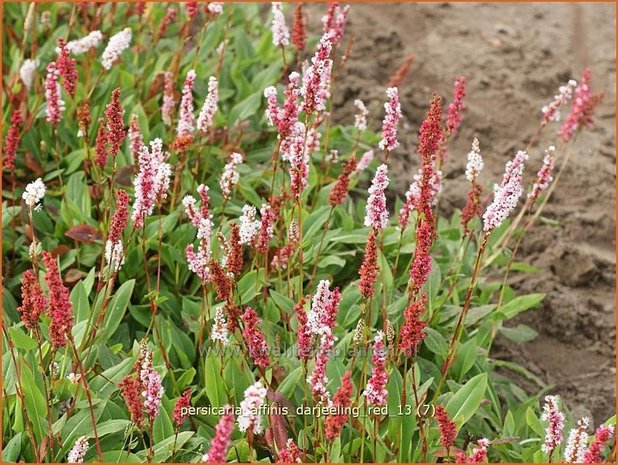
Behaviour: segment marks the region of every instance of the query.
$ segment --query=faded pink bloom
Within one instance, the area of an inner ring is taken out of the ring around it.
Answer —
[[[474,138],[472,144],[471,150],[468,154],[467,158],[467,162],[465,174],[468,181],[473,182],[475,181],[484,167],[484,162],[480,152],[479,142],[477,138]]]
[[[188,244],[186,248],[186,252],[189,269],[201,278],[203,283],[210,281],[212,277],[210,268],[211,252],[211,238],[213,226],[212,220],[212,216],[209,211],[209,204],[208,187],[204,185],[199,185],[198,190],[202,203],[201,208],[197,210],[196,199],[190,195],[185,196],[183,200],[183,204],[185,211],[191,222],[197,229],[196,237],[199,242],[197,253],[194,250],[193,244]]]
[[[374,339],[372,359],[373,366],[371,377],[368,382],[363,393],[368,403],[372,405],[379,406],[385,405],[388,395],[386,388],[388,381],[388,374],[386,370],[386,352],[384,342],[384,333],[379,330]]]
[[[132,155],[133,159],[139,159],[139,152],[142,146],[144,145],[141,131],[137,117],[138,115],[132,114],[129,126],[128,133],[128,137],[130,145]]]
[[[462,118],[461,114],[465,107],[463,100],[465,96],[466,76],[461,76],[455,80],[453,101],[449,105],[447,111],[447,116],[446,127],[449,134],[454,135],[460,126]]]
[[[161,376],[154,368],[152,364],[152,352],[147,349],[142,352],[142,362],[140,372],[140,380],[141,384],[145,390],[141,393],[144,398],[144,408],[152,420],[159,414],[159,409],[161,405],[161,400],[164,393]]]
[[[574,90],[577,85],[577,81],[570,79],[566,85],[560,86],[558,93],[554,96],[554,100],[542,108],[543,118],[542,125],[544,126],[551,121],[560,121],[560,107],[565,104],[570,100]]]
[[[220,15],[222,13],[223,9],[224,2],[208,2],[206,5],[206,11],[209,15],[214,16]]]
[[[367,126],[367,117],[369,112],[365,105],[363,101],[359,99],[354,100],[354,104],[358,110],[358,112],[355,116],[355,122],[354,124],[356,129],[361,132],[366,130]]]
[[[542,451],[546,453],[550,453],[563,442],[563,431],[565,418],[558,405],[559,396],[545,396],[545,402],[541,418],[542,421],[547,421],[548,425],[546,429],[545,441],[541,448]]]
[[[370,227],[377,231],[380,231],[388,226],[389,214],[386,205],[386,201],[385,190],[389,182],[387,164],[381,164],[378,168],[372,182],[372,184],[368,191],[370,195],[369,196],[366,207],[366,214],[364,224],[366,227]]]
[[[233,408],[229,405],[225,405],[224,408],[226,412],[220,419],[215,429],[215,434],[212,440],[209,452],[203,455],[202,462],[211,463],[225,463],[227,460],[227,455],[231,442],[231,435],[234,429],[234,419]]]
[[[183,87],[179,111],[179,119],[177,127],[177,135],[182,136],[191,135],[195,128],[195,119],[193,113],[194,109],[193,98],[193,94],[192,94],[196,78],[196,74],[194,70],[188,70]]]
[[[532,203],[537,199],[540,194],[546,190],[553,179],[552,174],[555,162],[554,154],[555,150],[555,146],[551,146],[546,149],[542,167],[537,174],[537,178],[534,183],[531,192],[527,195],[528,202]]]
[[[161,108],[162,118],[165,125],[170,126],[175,106],[174,87],[173,75],[170,71],[166,71],[164,75],[164,84],[163,103]]]
[[[374,158],[374,152],[373,150],[369,150],[363,154],[360,159],[358,163],[356,168],[356,172],[361,172],[367,168],[373,160]]]
[[[519,150],[515,157],[512,161],[508,161],[505,167],[505,171],[501,185],[494,185],[494,197],[493,201],[487,208],[483,216],[483,231],[488,232],[499,227],[517,205],[519,199],[523,192],[523,178],[524,164],[528,157],[528,153]]]
[[[162,140],[158,138],[150,142],[150,150],[147,145],[142,145],[139,151],[139,172],[134,181],[135,193],[135,201],[133,207],[132,220],[135,228],[141,228],[144,224],[145,218],[152,214],[156,202],[166,198],[167,194],[166,192],[169,187],[171,172],[171,166],[165,162],[170,155],[163,150]]]
[[[282,3],[278,2],[272,2],[272,14],[273,16],[272,21],[271,28],[273,39],[273,44],[277,47],[283,47],[288,45],[289,43],[290,36],[288,27],[286,26],[285,19],[282,8]]]
[[[60,95],[61,90],[59,82],[60,73],[55,62],[51,62],[47,67],[47,73],[45,83],[45,89],[46,109],[47,121],[55,125],[61,121],[63,112],[65,108],[65,104]]]
[[[240,236],[240,244],[250,244],[253,242],[260,230],[261,222],[256,219],[257,212],[255,207],[250,205],[244,205],[242,211],[244,212],[240,218],[239,232]]]
[[[229,199],[231,195],[233,187],[238,183],[239,179],[238,167],[243,161],[242,155],[238,153],[234,152],[230,157],[230,161],[225,165],[220,181],[220,186],[224,199]]]
[[[331,34],[333,45],[337,45],[341,40],[344,34],[347,16],[349,9],[348,5],[342,8],[339,2],[328,2],[329,7],[327,13],[322,18],[323,32]]]
[[[382,134],[379,144],[379,149],[389,152],[395,149],[400,144],[397,140],[397,128],[399,120],[402,116],[398,90],[396,87],[389,87],[386,92],[389,101],[384,104],[385,111],[386,113],[383,121]]]
[[[405,195],[406,199],[401,209],[400,209],[398,218],[401,229],[404,230],[408,225],[410,215],[414,210],[418,210],[420,206],[423,175],[424,171],[422,165],[418,172],[413,178],[414,181],[410,185],[408,190]],[[428,194],[431,200],[430,205],[436,207],[438,200],[438,196],[442,189],[442,172],[434,168],[430,173],[429,182],[428,184],[429,190]]]
[[[208,89],[208,93],[205,99],[197,120],[197,127],[201,133],[206,134],[214,124],[214,116],[216,112],[219,98],[218,93],[218,82],[216,77],[212,76],[209,78]]]
[[[112,65],[116,62],[124,50],[125,50],[129,47],[132,37],[132,31],[128,27],[112,36],[109,41],[107,46],[104,51],[101,58],[103,67],[107,70],[111,69]]]

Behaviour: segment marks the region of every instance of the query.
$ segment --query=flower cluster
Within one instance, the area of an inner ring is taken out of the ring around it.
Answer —
[[[595,432],[594,439],[584,454],[583,461],[585,463],[599,463],[603,462],[602,452],[606,445],[610,440],[614,433],[614,425],[600,425]]]
[[[577,85],[576,80],[569,80],[567,84],[559,87],[558,93],[554,96],[554,100],[542,108],[543,118],[542,124],[545,125],[551,121],[560,121],[560,107],[565,104],[571,99],[573,92]]]
[[[484,166],[484,162],[480,153],[479,142],[477,138],[474,138],[471,150],[468,154],[468,161],[466,167],[466,178],[471,182],[471,187],[468,193],[466,203],[462,211],[461,218],[461,224],[465,234],[470,233],[469,224],[472,219],[476,217],[480,217],[482,213],[481,202],[482,186],[477,179]]]
[[[461,124],[462,118],[461,114],[465,107],[463,100],[465,96],[465,91],[466,79],[464,75],[455,80],[453,101],[448,105],[446,127],[449,135],[454,135]]]
[[[331,35],[333,46],[338,44],[343,37],[346,23],[349,6],[341,7],[340,2],[329,2],[328,5],[329,5],[327,13],[322,18],[323,32]]]
[[[22,301],[22,305],[17,309],[26,328],[33,329],[37,328],[40,315],[44,312],[46,305],[46,300],[38,280],[31,269],[25,271],[22,277],[21,287]]]
[[[387,152],[391,152],[398,147],[399,143],[397,139],[397,128],[399,120],[402,116],[401,107],[399,99],[398,87],[391,87],[387,89],[386,93],[389,100],[384,105],[385,111],[386,113],[383,121],[381,139],[379,143],[379,148]]]
[[[175,405],[173,413],[173,419],[177,426],[181,426],[185,421],[188,416],[185,410],[187,408],[190,406],[191,398],[191,389],[186,389],[183,393],[178,399]]]
[[[222,194],[224,199],[229,199],[231,195],[233,187],[238,183],[239,179],[238,166],[243,163],[243,158],[241,154],[235,152],[230,156],[230,161],[225,166],[222,174],[220,180],[220,186]]]
[[[468,457],[464,452],[460,452],[456,457],[456,463],[483,463],[487,462],[487,449],[490,443],[488,439],[482,438],[477,441],[477,447],[474,447],[472,453]]]
[[[455,440],[457,433],[456,426],[455,422],[451,419],[449,417],[444,406],[440,404],[435,407],[435,417],[438,423],[440,431],[440,442],[443,447],[447,448],[451,447],[455,444]]]
[[[203,134],[207,133],[213,125],[214,121],[214,118],[217,108],[219,96],[218,91],[218,82],[216,77],[210,76],[208,83],[208,92],[197,119],[197,129]]]
[[[193,90],[196,78],[196,74],[194,70],[188,70],[182,90],[182,97],[180,102],[179,115],[179,120],[177,126],[177,136],[187,136],[192,134],[195,128],[195,119],[193,113],[194,109],[193,98]]]
[[[3,167],[10,170],[14,170],[16,155],[21,135],[21,130],[20,128],[23,123],[23,118],[19,109],[14,109],[11,116],[11,122],[5,139],[4,148],[4,152]]]
[[[241,412],[238,418],[238,427],[241,432],[244,432],[250,429],[255,434],[261,434],[263,430],[262,420],[260,412],[262,406],[264,405],[267,392],[266,388],[260,382],[256,382],[245,390],[243,400],[240,404]]]
[[[528,157],[528,153],[519,150],[514,159],[506,163],[502,184],[494,186],[494,196],[493,201],[487,208],[483,216],[483,229],[486,233],[500,226],[516,206],[523,191],[523,178],[524,164]]]
[[[203,455],[202,462],[211,463],[225,463],[227,460],[227,453],[229,449],[231,440],[231,435],[234,429],[234,415],[231,406],[227,405],[225,407],[226,412],[220,419],[215,428],[215,434],[212,440],[209,452]]]
[[[554,168],[555,160],[554,154],[555,150],[555,146],[549,146],[545,151],[542,168],[537,172],[537,177],[527,198],[530,203],[534,202],[542,192],[544,192],[549,186],[553,179],[552,176],[552,172]]]
[[[116,194],[116,210],[112,218],[109,235],[105,247],[105,253],[106,261],[114,271],[118,271],[124,263],[124,253],[122,241],[122,234],[127,224],[128,214],[129,197],[124,190],[118,190]]]
[[[159,413],[162,397],[164,393],[161,376],[154,368],[152,364],[152,352],[146,348],[141,355],[141,365],[139,375],[139,379],[143,390],[141,395],[144,399],[143,404],[146,414],[153,420]]]
[[[119,58],[123,51],[129,48],[132,37],[132,30],[128,27],[112,36],[109,41],[107,46],[104,51],[101,59],[103,68],[107,69],[108,71]]]
[[[82,436],[77,439],[67,456],[67,463],[83,463],[85,455],[89,447],[89,443],[86,436]]]
[[[342,378],[340,387],[335,394],[333,398],[333,407],[339,412],[345,412],[345,409],[350,406],[353,386],[351,380],[351,371],[347,371]],[[339,436],[342,429],[348,419],[348,415],[344,413],[337,413],[326,418],[325,427],[325,435],[328,439],[333,440]]]
[[[51,320],[49,327],[49,332],[53,347],[64,347],[73,326],[73,308],[69,296],[69,289],[64,285],[58,268],[57,259],[49,253],[44,251],[42,256],[47,272],[45,278],[49,292],[49,305],[48,314]]]
[[[46,114],[48,122],[55,125],[61,121],[62,113],[65,108],[65,102],[61,99],[59,79],[60,75],[60,71],[57,66],[56,62],[51,62],[47,67],[47,73],[45,83]]]
[[[273,39],[273,44],[277,47],[283,47],[289,45],[290,36],[288,27],[286,26],[285,19],[282,8],[282,4],[279,2],[272,2],[272,13],[273,17],[272,20],[271,28]]]
[[[264,368],[268,367],[270,363],[268,346],[260,329],[261,321],[254,309],[247,307],[241,318],[244,324],[243,337],[247,346],[249,356],[251,357],[255,365]]]
[[[103,39],[102,33],[98,30],[94,30],[87,35],[79,39],[73,40],[66,43],[66,49],[73,55],[80,55],[87,52],[92,48],[96,48]]]
[[[545,403],[543,407],[543,411],[540,420],[548,422],[544,443],[541,447],[541,450],[546,453],[550,453],[563,442],[563,431],[565,418],[558,405],[559,397],[550,395],[545,397]]]
[[[162,120],[166,126],[170,126],[172,122],[172,116],[174,112],[176,100],[174,94],[174,87],[173,74],[169,71],[164,72],[164,85],[163,100],[161,108],[161,114]]]
[[[339,175],[337,181],[333,187],[329,195],[329,204],[332,206],[341,205],[345,199],[348,193],[350,180],[350,176],[357,170],[357,163],[356,159],[353,155],[344,165],[342,174]]]
[[[211,272],[210,268],[211,258],[211,238],[213,226],[212,219],[209,209],[210,198],[208,194],[208,186],[204,185],[200,185],[197,189],[201,199],[201,208],[197,210],[196,203],[196,199],[190,195],[185,196],[182,202],[186,213],[194,227],[197,229],[196,237],[199,242],[197,253],[194,250],[193,244],[189,243],[186,248],[186,252],[189,269],[193,272],[205,283],[211,281]]]
[[[301,463],[302,453],[298,446],[294,443],[293,439],[289,438],[286,442],[286,447],[278,451],[278,459],[277,463]]]
[[[316,111],[320,112],[326,110],[325,103],[330,95],[329,89],[333,62],[330,58],[333,42],[333,33],[327,31],[322,37],[317,50],[311,60],[311,64],[307,68],[304,73],[300,92],[304,99],[301,105],[301,109],[309,116]]]
[[[25,59],[23,63],[20,68],[19,72],[20,78],[28,90],[31,88],[34,81],[34,75],[39,64],[39,61],[35,59]]]
[[[292,43],[298,52],[304,51],[306,44],[306,37],[305,22],[302,11],[302,3],[298,3],[294,11],[294,19],[292,29],[292,35],[291,39]]]
[[[171,176],[171,167],[166,161],[169,154],[163,150],[163,141],[158,138],[150,142],[150,149],[144,144],[139,151],[139,171],[134,181],[135,195],[135,201],[133,205],[132,221],[135,228],[140,228],[144,226],[145,219],[152,214],[156,202],[166,198]]]
[[[361,295],[367,300],[373,296],[375,292],[374,286],[379,272],[379,267],[377,263],[377,254],[376,231],[372,229],[369,234],[365,248],[364,258],[359,273],[360,277],[359,286]]]
[[[386,388],[388,381],[388,374],[386,370],[386,351],[384,343],[384,333],[379,330],[374,339],[372,359],[373,366],[371,376],[363,393],[368,403],[372,405],[379,406],[385,405],[388,395]]]
[[[593,122],[592,115],[594,109],[601,99],[602,95],[592,95],[590,82],[591,78],[591,69],[586,69],[583,73],[581,81],[575,90],[575,95],[572,102],[571,110],[565,121],[559,130],[560,137],[566,142],[570,140],[577,129],[590,126]]]
[[[367,117],[369,112],[365,105],[363,101],[357,98],[354,102],[355,107],[358,109],[358,113],[356,113],[354,127],[360,132],[365,131],[367,127]]]
[[[76,68],[76,62],[70,55],[63,38],[58,38],[58,49],[59,47],[58,56],[56,62],[58,71],[63,80],[63,85],[66,91],[71,97],[75,96],[78,74]]]
[[[424,313],[427,305],[427,295],[423,293],[419,299],[411,303],[404,312],[404,322],[401,328],[400,337],[399,349],[408,357],[416,354],[419,347],[426,335],[424,331],[426,324],[422,321],[421,317]]]
[[[370,195],[367,201],[364,223],[365,227],[370,227],[377,231],[381,231],[388,226],[389,214],[386,205],[386,201],[385,190],[389,182],[387,164],[381,164],[378,168],[372,182],[372,184],[368,191]]]
[[[587,447],[588,439],[588,434],[586,431],[589,426],[589,420],[586,416],[577,421],[577,426],[570,431],[569,433],[564,452],[564,461],[567,463],[585,463],[584,459]]]

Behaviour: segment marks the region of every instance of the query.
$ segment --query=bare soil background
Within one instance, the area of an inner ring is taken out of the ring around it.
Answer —
[[[574,3],[502,4],[395,3],[391,4],[352,4],[347,31],[356,37],[344,78],[337,82],[335,95],[336,119],[353,120],[355,98],[363,99],[371,112],[371,128],[380,128],[387,80],[410,53],[416,56],[409,75],[400,90],[404,117],[400,130],[401,146],[389,160],[395,187],[403,195],[418,168],[417,131],[434,90],[450,102],[454,78],[464,74],[468,79],[463,127],[450,145],[440,209],[444,215],[464,206],[468,185],[464,175],[466,156],[474,135],[479,138],[486,167],[481,179],[485,182],[500,181],[505,162],[526,145],[540,123],[540,108],[551,100],[558,87],[572,77],[578,80],[584,67],[592,68],[594,91],[605,91],[604,103],[598,108],[595,127],[579,137],[566,169],[542,216],[552,221],[536,224],[523,241],[519,259],[543,269],[543,273],[522,275],[513,272],[511,283],[522,292],[547,292],[542,308],[525,313],[520,319],[540,333],[534,341],[519,345],[500,339],[493,354],[498,358],[511,359],[525,366],[560,394],[576,415],[590,415],[597,424],[615,413],[615,5]],[[557,145],[555,124],[545,130],[540,142],[532,148],[526,174],[529,180],[542,165],[542,152],[549,144]],[[319,19],[327,6],[307,5],[310,30],[319,31]],[[516,381],[534,393],[535,388],[521,378]]]

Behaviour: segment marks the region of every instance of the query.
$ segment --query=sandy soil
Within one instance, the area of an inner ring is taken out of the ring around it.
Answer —
[[[479,137],[486,164],[483,181],[499,180],[506,160],[526,144],[539,125],[541,107],[551,99],[560,84],[572,77],[577,79],[586,66],[592,67],[594,89],[605,91],[605,101],[598,110],[596,127],[581,137],[543,216],[551,221],[535,225],[524,240],[520,257],[545,271],[539,274],[513,277],[513,285],[523,292],[547,292],[543,307],[521,318],[540,333],[535,341],[521,345],[499,341],[495,356],[519,361],[561,394],[576,414],[590,414],[597,423],[615,413],[615,78],[615,4],[436,4],[353,4],[349,16],[349,30],[357,37],[344,82],[338,84],[336,100],[338,118],[352,119],[354,98],[362,98],[371,110],[372,127],[379,128],[386,82],[409,53],[416,55],[409,77],[401,88],[404,121],[400,132],[402,145],[390,160],[397,188],[403,193],[419,165],[415,153],[417,130],[433,90],[450,100],[454,78],[464,74],[468,80],[464,125],[451,144],[440,208],[445,214],[463,206],[468,186],[464,174],[466,156],[473,136]],[[528,175],[532,176],[541,165],[543,148],[556,143],[554,128],[550,128],[531,152]],[[324,5],[310,5],[311,27],[316,30]]]

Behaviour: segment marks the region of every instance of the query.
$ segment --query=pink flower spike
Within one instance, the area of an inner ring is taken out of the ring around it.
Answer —
[[[462,118],[462,112],[465,108],[463,100],[465,96],[466,76],[461,76],[455,80],[453,101],[449,105],[447,111],[447,117],[446,126],[449,134],[454,135],[460,126]]]
[[[551,121],[560,121],[560,107],[565,104],[571,99],[573,92],[577,85],[577,81],[570,79],[566,85],[560,86],[558,93],[554,96],[554,100],[542,108],[543,117],[542,124],[544,126]]]
[[[288,45],[289,43],[290,36],[288,27],[286,25],[281,2],[272,2],[272,21],[271,28],[273,39],[273,44],[277,47],[283,47]]]
[[[583,416],[577,423],[577,427],[570,430],[564,452],[564,461],[568,463],[585,463],[584,455],[587,449],[588,438],[588,434],[586,431],[589,426],[589,418]]]
[[[385,190],[389,182],[387,164],[381,164],[378,168],[372,182],[372,184],[368,191],[370,195],[369,196],[366,207],[366,214],[364,224],[366,227],[370,227],[377,231],[382,230],[388,226],[389,215],[386,204]]]
[[[67,336],[69,336],[73,326],[73,308],[70,299],[68,288],[64,285],[58,268],[57,259],[48,252],[44,251],[42,256],[47,272],[45,278],[49,292],[49,304],[48,313],[51,318],[49,328],[49,332],[53,348],[62,347],[66,345]]]
[[[558,405],[559,397],[550,395],[545,397],[545,402],[541,416],[541,420],[548,422],[544,443],[541,447],[542,451],[549,454],[561,444],[563,440],[563,431],[565,418]]]
[[[212,76],[209,79],[207,96],[204,101],[202,108],[198,116],[197,123],[197,128],[202,134],[206,134],[212,128],[214,121],[214,117],[217,110],[219,96],[218,95],[218,82],[216,77]]]
[[[76,88],[78,77],[78,73],[76,69],[76,61],[70,56],[68,48],[63,38],[59,36],[58,41],[58,46],[59,48],[57,61],[56,61],[58,70],[63,79],[63,86],[68,94],[73,97],[75,96]]]
[[[366,169],[374,159],[374,152],[373,150],[369,150],[363,154],[360,159],[355,170],[359,173]]]
[[[235,187],[239,180],[238,166],[243,163],[243,159],[241,154],[234,152],[231,156],[229,162],[225,165],[224,170],[221,176],[220,182],[220,186],[224,199],[228,199],[231,197],[232,189]]]
[[[277,463],[302,463],[302,452],[299,448],[294,442],[292,438],[288,438],[285,448],[278,451],[278,458]]]
[[[331,73],[333,63],[330,57],[332,50],[332,32],[326,32],[321,39],[317,50],[311,60],[311,64],[306,69],[303,76],[302,86],[300,92],[304,99],[300,108],[308,115],[316,111],[321,112],[326,109],[325,102],[330,96],[329,92]]]
[[[354,124],[356,129],[360,132],[365,131],[367,127],[367,117],[369,112],[365,105],[363,101],[359,99],[354,100],[354,104],[358,110],[358,112],[355,116],[355,122]]]
[[[55,62],[51,62],[47,67],[47,73],[45,83],[45,89],[46,109],[47,121],[55,125],[61,121],[63,112],[65,108],[65,102],[61,99],[59,82],[60,72]]]
[[[363,393],[368,403],[375,406],[385,406],[388,395],[386,388],[388,381],[388,374],[386,370],[386,352],[384,342],[384,333],[379,330],[374,339],[372,361],[373,365],[371,377],[368,382]]]
[[[330,2],[327,13],[322,17],[323,33],[330,33],[332,37],[333,45],[337,45],[341,40],[344,34],[344,31],[347,19],[347,15],[349,10],[349,6],[341,7],[339,2]]]
[[[546,149],[542,167],[537,174],[537,178],[532,187],[531,192],[527,195],[528,202],[533,203],[538,197],[538,196],[548,188],[553,179],[552,174],[555,162],[555,156],[554,158],[555,146],[551,146]]]
[[[170,126],[172,121],[172,117],[174,110],[175,106],[174,87],[173,75],[170,71],[166,71],[164,75],[164,86],[163,101],[161,109],[162,119],[165,125]]]
[[[501,185],[494,186],[494,197],[493,201],[487,208],[483,216],[483,230],[487,233],[500,226],[503,222],[517,205],[519,199],[523,192],[523,179],[524,163],[528,158],[528,154],[523,151],[519,151],[513,160],[507,162]]]
[[[225,463],[227,460],[227,455],[231,442],[231,435],[234,429],[234,419],[233,408],[229,405],[225,405],[224,409],[226,412],[220,419],[215,429],[215,434],[212,440],[209,452],[203,455],[202,462],[211,463]]]
[[[140,381],[143,388],[145,389],[142,393],[144,400],[144,407],[148,415],[153,419],[158,416],[162,398],[164,393],[161,376],[154,368],[152,364],[152,352],[148,349],[143,357],[140,373]]]
[[[243,335],[244,340],[247,346],[248,352],[255,365],[264,368],[268,367],[270,363],[268,346],[260,329],[262,322],[255,311],[251,307],[247,307],[241,318],[244,324]]]
[[[131,153],[134,160],[137,160],[139,157],[139,152],[142,146],[144,145],[141,131],[137,117],[138,115],[132,114],[128,131],[128,137],[130,145]]]
[[[103,69],[109,70],[119,58],[123,51],[129,48],[132,37],[132,30],[128,27],[112,36],[109,41],[107,46],[104,51],[101,58]]]
[[[238,418],[238,426],[240,431],[244,432],[251,429],[254,434],[261,434],[263,430],[262,419],[262,410],[263,410],[267,393],[267,389],[258,381],[246,389],[244,393],[244,398],[240,405],[241,412]]]
[[[584,458],[584,463],[600,463],[604,461],[603,457],[603,453],[605,446],[610,440],[614,433],[614,425],[600,425],[596,430],[594,438],[588,449],[585,451]]]
[[[396,87],[391,87],[387,89],[386,93],[389,100],[384,105],[385,111],[386,113],[383,121],[382,132],[382,138],[379,143],[379,148],[387,152],[393,151],[400,144],[397,140],[397,128],[399,120],[402,116],[398,90]]]
[[[591,95],[591,69],[586,69],[583,73],[581,81],[575,90],[575,95],[572,103],[571,110],[565,121],[559,131],[559,136],[567,143],[578,129],[590,126],[593,122],[592,115],[594,109],[602,98],[602,94]]]
[[[182,96],[179,111],[179,119],[177,127],[177,136],[184,136],[191,135],[195,128],[195,119],[193,113],[194,109],[193,98],[193,94],[192,94],[196,78],[196,74],[194,70],[188,70],[182,90]]]
[[[139,172],[134,181],[135,193],[135,201],[133,207],[132,220],[135,228],[141,228],[144,224],[146,217],[153,213],[156,202],[163,199],[167,196],[166,192],[169,187],[171,172],[171,166],[165,162],[169,156],[168,152],[163,151],[163,144],[161,139],[158,138],[150,142],[150,149],[145,144],[140,148],[139,155]]]

